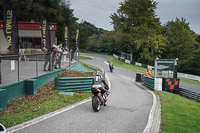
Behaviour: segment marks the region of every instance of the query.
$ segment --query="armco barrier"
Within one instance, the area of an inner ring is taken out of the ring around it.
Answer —
[[[93,81],[94,77],[59,77],[55,78],[55,89],[65,92],[81,91],[88,91],[90,90],[93,83]]]
[[[153,89],[154,91],[154,78],[150,77],[144,76],[144,85],[148,87],[149,88]]]
[[[200,82],[200,76],[188,74],[178,72],[177,75],[180,79],[180,77],[184,78],[198,81]],[[131,60],[130,64],[135,65],[141,66],[142,67],[147,68],[152,70],[154,67],[149,65],[144,64],[132,61]],[[120,56],[118,56],[114,54],[113,55],[116,59],[120,60]],[[128,60],[125,61],[128,62]]]
[[[181,95],[190,99],[194,100],[198,102],[200,102],[200,94],[192,91],[180,88],[179,93]]]
[[[0,110],[2,111],[6,109],[7,109],[7,103],[12,101],[24,95],[25,94],[29,95],[33,95],[36,94],[38,88],[42,86],[48,82],[52,80],[64,71],[65,70],[61,69],[59,70],[53,71],[40,76],[29,79],[27,79],[23,81],[21,81],[7,85],[1,86],[0,89]]]

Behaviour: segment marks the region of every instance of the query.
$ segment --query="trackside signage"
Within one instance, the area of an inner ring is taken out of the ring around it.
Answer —
[[[42,51],[47,52],[48,50],[49,52],[51,48],[49,47],[51,46],[50,39],[50,30],[49,25],[47,19],[42,16],[41,17],[41,32],[42,34],[41,35],[42,47],[41,46]]]
[[[17,54],[19,50],[18,39],[18,26],[15,13],[14,12],[12,7],[7,4],[4,4],[3,7],[3,26],[4,24],[3,28],[5,37],[7,40],[9,44],[8,48],[7,49],[11,51],[13,50]]]
[[[64,41],[65,39],[64,46],[63,46],[66,50],[70,50],[70,46],[69,35],[69,30],[68,25],[67,27],[65,23],[64,28]]]
[[[39,23],[34,23],[22,22],[18,22],[18,30],[41,30],[41,24]],[[49,27],[51,31],[56,30],[57,26],[56,28],[56,24],[49,24]],[[3,29],[4,25],[3,26],[3,22],[0,22],[0,29]]]
[[[76,32],[76,40],[75,38],[76,42],[76,49],[78,52],[80,45],[80,31],[77,27]]]

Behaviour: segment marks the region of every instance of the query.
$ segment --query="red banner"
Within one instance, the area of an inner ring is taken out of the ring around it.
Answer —
[[[41,24],[39,23],[18,23],[18,30],[41,30]],[[57,29],[56,24],[49,24],[50,30],[56,30]],[[3,22],[0,22],[0,29],[3,29]]]

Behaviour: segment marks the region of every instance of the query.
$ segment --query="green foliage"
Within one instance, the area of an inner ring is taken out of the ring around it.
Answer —
[[[64,42],[64,23],[65,23],[70,26],[70,31],[75,31],[75,27],[77,18],[73,16],[73,11],[74,10],[70,9],[70,4],[69,2],[65,3],[67,4],[63,3],[63,0],[1,0],[0,3],[0,5],[4,5],[2,4],[7,3],[12,6],[16,13],[17,19],[17,21],[30,22],[30,21],[35,22],[40,22],[41,15],[45,17],[49,22],[50,23],[56,23],[57,25],[56,35],[58,39],[58,43]],[[0,14],[0,20],[3,20],[3,14]],[[0,8],[0,11],[3,12],[3,10],[4,9]]]
[[[191,73],[189,74],[199,75],[200,77],[200,53],[199,53],[197,54],[196,54],[192,60],[191,60],[186,64],[184,66],[181,70],[185,73]]]
[[[160,25],[159,18],[156,18],[155,13],[155,11],[157,3],[153,1],[149,0],[127,0],[121,3],[120,2],[120,7],[117,12],[111,15],[112,23],[114,26],[115,31],[119,33],[120,32],[125,35],[124,38],[126,41],[123,43],[128,44],[128,48],[129,50],[123,52],[125,52],[132,53],[135,60],[149,64],[153,63],[153,62],[156,57],[161,57],[161,55],[165,47],[166,37],[162,35],[163,27]]]
[[[102,31],[102,29],[97,28],[97,27],[90,23],[86,21],[84,21],[80,23],[79,26],[81,32],[80,33],[81,37],[80,40],[81,38],[81,43],[80,47],[81,49],[85,49],[88,45],[88,41],[87,43],[89,37],[91,37],[93,35],[97,35],[101,33]]]
[[[184,66],[185,65],[191,61],[189,60],[192,60],[196,53],[198,49],[197,50],[196,34],[190,29],[189,25],[190,24],[185,21],[187,20],[183,18],[179,19],[177,17],[175,21],[170,21],[166,24],[165,29],[166,27],[166,35],[168,38],[168,42],[166,48],[166,58],[170,58],[174,59],[177,58],[179,59],[178,64],[179,70],[182,70]]]

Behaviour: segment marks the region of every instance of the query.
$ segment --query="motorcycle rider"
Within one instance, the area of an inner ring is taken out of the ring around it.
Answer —
[[[107,94],[108,95],[109,95],[109,91],[108,93],[109,88],[103,77],[102,77],[100,72],[98,71],[97,70],[96,74],[93,84],[95,85],[96,84],[100,84],[102,86],[101,89],[102,92]]]
[[[112,68],[114,71],[114,65],[111,63],[109,63],[109,68]]]

